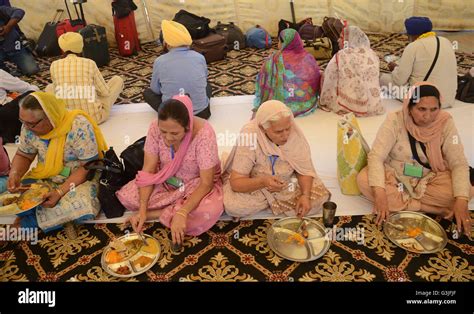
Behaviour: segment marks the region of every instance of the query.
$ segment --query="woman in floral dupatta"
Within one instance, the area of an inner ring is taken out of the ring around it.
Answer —
[[[264,102],[268,100],[278,100],[286,104],[292,111],[295,117],[309,114],[314,111],[316,107],[320,84],[320,71],[317,63],[313,56],[304,50],[302,41],[298,33],[293,29],[286,29],[280,32],[279,41],[280,50],[269,57],[263,65],[257,77],[256,84],[256,91],[254,103],[254,112]]]
[[[321,96],[319,105],[322,110],[332,111],[338,114],[345,114],[351,112],[360,117],[384,114],[385,110],[382,104],[380,93],[379,76],[379,60],[377,55],[370,47],[370,41],[366,35],[360,28],[353,26],[346,26],[341,33],[339,40],[339,45],[341,49],[333,57],[327,66],[325,70],[322,82]]]

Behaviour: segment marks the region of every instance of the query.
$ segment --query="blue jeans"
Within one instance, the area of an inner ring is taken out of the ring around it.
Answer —
[[[27,48],[23,48],[17,51],[5,52],[2,50],[0,50],[0,69],[7,71],[4,61],[10,61],[14,63],[24,75],[32,75],[38,72],[39,68],[33,56]]]

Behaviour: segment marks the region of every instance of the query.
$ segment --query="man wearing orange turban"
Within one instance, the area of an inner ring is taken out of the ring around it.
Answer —
[[[77,109],[86,111],[98,124],[105,122],[109,117],[111,109],[122,91],[124,87],[124,83],[123,78],[117,75],[113,76],[110,80],[105,81],[95,61],[91,59],[80,57],[84,47],[84,40],[81,34],[74,32],[67,32],[58,37],[58,44],[64,53],[65,57],[52,62],[50,68],[50,73],[52,84],[47,85],[44,91],[54,94],[56,97],[64,100],[68,109],[73,110]]]
[[[188,31],[182,24],[172,21],[163,20],[161,26],[162,26],[163,36],[165,42],[170,49],[171,47],[190,46],[192,43],[192,39]]]
[[[193,111],[194,115],[206,119],[211,116],[210,107],[211,88],[207,81],[208,71],[206,62],[204,56],[190,48],[192,44],[192,39],[188,31],[185,26],[174,21],[163,20],[161,26],[163,34],[163,48],[169,52],[162,55],[155,60],[150,88],[147,88],[144,93],[144,99],[154,110],[158,111],[161,103],[179,94],[183,95],[188,94],[192,100],[193,104]]]

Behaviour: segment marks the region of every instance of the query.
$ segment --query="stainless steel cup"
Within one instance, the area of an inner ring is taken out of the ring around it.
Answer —
[[[333,226],[334,222],[335,215],[337,207],[336,203],[330,201],[326,201],[328,202],[323,203],[323,223],[326,228],[329,228]]]

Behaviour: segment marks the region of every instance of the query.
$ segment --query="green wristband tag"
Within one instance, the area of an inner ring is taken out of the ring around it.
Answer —
[[[66,177],[66,178],[70,176],[71,170],[71,168],[69,167],[64,167],[60,173],[61,176]]]
[[[404,175],[417,178],[422,178],[423,176],[423,167],[405,163],[404,166]]]
[[[176,188],[180,188],[183,184],[183,183],[182,179],[178,178],[174,176],[169,178],[165,181],[165,182],[172,186]]]

